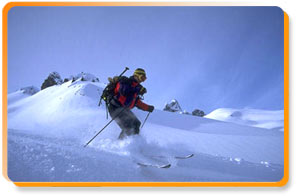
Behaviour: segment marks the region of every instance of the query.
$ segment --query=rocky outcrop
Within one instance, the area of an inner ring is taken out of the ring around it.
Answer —
[[[60,74],[56,72],[52,72],[52,74],[51,72],[47,78],[46,78],[41,87],[41,90],[45,89],[45,88],[59,84],[62,84],[63,82],[63,81],[60,75],[58,75]]]

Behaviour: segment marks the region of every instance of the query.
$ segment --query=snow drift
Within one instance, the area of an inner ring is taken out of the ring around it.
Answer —
[[[274,111],[263,110],[253,109],[240,109],[242,110],[227,108],[221,108],[214,111],[207,115],[206,116],[207,118],[219,120],[223,121],[236,123],[238,124],[257,127],[269,129],[274,129],[282,131],[284,131],[284,110]]]

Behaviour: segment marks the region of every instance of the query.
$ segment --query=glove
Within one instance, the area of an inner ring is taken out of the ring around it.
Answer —
[[[146,88],[142,87],[140,90],[139,94],[142,95],[144,95],[146,92],[147,94],[147,92]]]
[[[149,104],[147,112],[148,111],[149,112],[153,112],[154,108],[154,106],[150,106]]]

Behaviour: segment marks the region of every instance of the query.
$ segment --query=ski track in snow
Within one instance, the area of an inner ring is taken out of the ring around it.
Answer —
[[[263,163],[255,163],[233,158],[217,156],[213,156],[208,154],[198,153],[193,157],[187,160],[173,160],[173,158],[156,158],[152,155],[164,155],[168,157],[173,156],[171,152],[167,152],[164,148],[162,153],[157,149],[162,147],[155,147],[155,144],[145,144],[146,153],[136,148],[140,145],[129,143],[120,147],[117,141],[113,142],[124,153],[120,153],[113,148],[92,146],[84,148],[79,141],[75,140],[61,139],[23,133],[23,131],[9,130],[8,141],[8,176],[14,181],[80,181],[84,182],[97,181],[131,182],[136,181],[174,181],[187,182],[196,181],[200,182],[211,181],[276,181],[282,179],[283,170],[283,166],[279,164]],[[169,169],[141,168],[136,165],[137,162],[144,162],[162,164],[170,162],[173,166]],[[150,146],[152,151],[146,149]],[[173,153],[182,153],[174,151]]]

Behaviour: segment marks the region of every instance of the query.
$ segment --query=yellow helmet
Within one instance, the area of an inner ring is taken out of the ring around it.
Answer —
[[[140,76],[144,75],[146,78],[146,73],[144,69],[140,68],[138,68],[135,70],[133,75],[136,76]]]

